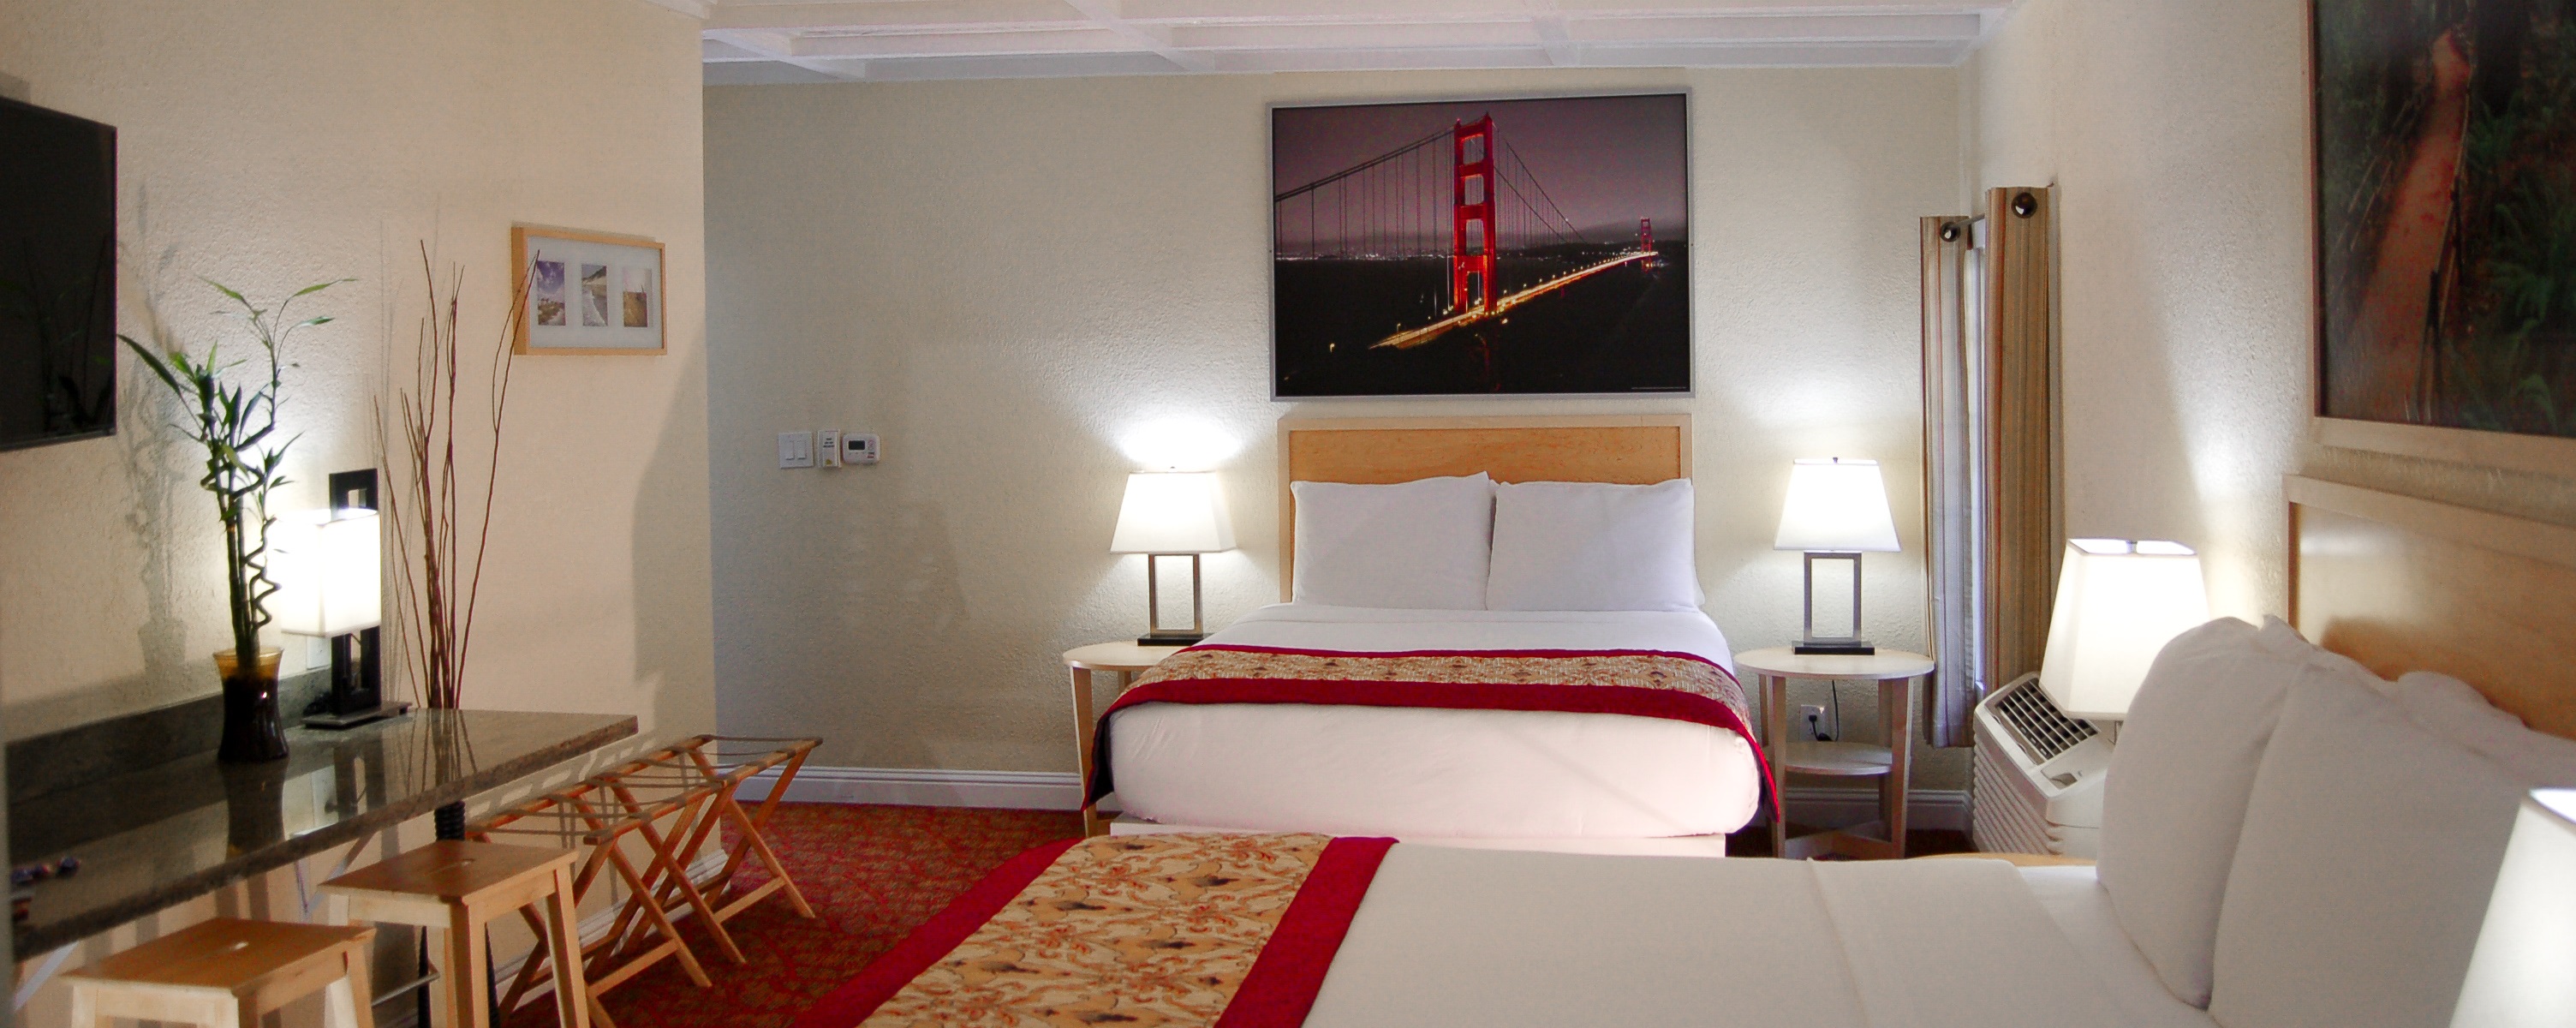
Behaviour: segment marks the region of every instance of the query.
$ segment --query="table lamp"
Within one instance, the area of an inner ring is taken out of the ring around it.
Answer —
[[[2456,1028],[2535,1028],[2576,1024],[2576,933],[2576,789],[2538,789],[2522,800],[2451,1024]]]
[[[2040,686],[2067,716],[2083,719],[2121,720],[2157,653],[2177,635],[2210,619],[2199,555],[2187,546],[2166,540],[2070,539],[2065,550],[2040,672]]]
[[[1113,553],[1144,553],[1148,572],[1148,633],[1138,638],[1140,645],[1179,646],[1196,643],[1205,637],[1200,555],[1229,550],[1236,545],[1216,474],[1208,472],[1142,472],[1130,474],[1110,548]],[[1158,559],[1167,556],[1189,556],[1191,569],[1192,623],[1186,631],[1161,627]]]
[[[379,634],[382,604],[380,519],[373,507],[375,476],[372,469],[330,475],[331,507],[280,519],[272,533],[273,556],[270,571],[278,589],[268,602],[278,628],[287,633],[331,638],[333,655],[329,691],[306,710],[303,723],[312,728],[343,729],[403,713],[410,705],[382,703]]]
[[[1798,654],[1874,654],[1876,649],[1861,637],[1861,560],[1863,552],[1896,552],[1900,549],[1879,466],[1875,460],[1828,458],[1795,460],[1775,542],[1775,550],[1804,550],[1804,636],[1791,647]],[[1852,588],[1851,636],[1819,638],[1814,631],[1814,572],[1817,561],[1844,560],[1851,562]]]

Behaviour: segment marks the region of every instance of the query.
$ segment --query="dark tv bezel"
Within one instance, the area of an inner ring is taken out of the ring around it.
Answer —
[[[118,389],[121,379],[121,362],[118,357],[118,348],[111,339],[108,349],[110,360],[106,425],[101,428],[73,433],[47,434],[16,440],[0,439],[0,452],[11,452],[82,440],[113,437],[118,427]],[[115,201],[119,168],[119,139],[115,126],[7,97],[0,97],[0,109],[71,122],[99,131],[107,142],[106,171],[110,183],[111,233],[115,231]],[[112,268],[109,275],[111,336],[114,328],[116,276]]]

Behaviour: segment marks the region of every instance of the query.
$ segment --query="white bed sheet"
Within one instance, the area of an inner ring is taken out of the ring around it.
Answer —
[[[2108,896],[2091,866],[2022,868],[2019,872],[2035,898],[2101,982],[2106,996],[2121,1010],[2126,1023],[2144,1028],[2209,1028],[2217,1023],[2204,1011],[2172,996],[2143,954],[2120,927]]]
[[[2028,879],[2001,862],[1957,860],[1850,863],[1602,857],[1399,845],[1391,850],[1339,949],[1305,1024],[1312,1028],[1447,1025],[1501,1026],[1591,1024],[1860,1028],[2037,1027],[2211,1028],[2207,1015],[2171,999],[2114,926],[2101,938],[2088,869]]]
[[[1697,724],[1625,715],[1276,704],[1149,704],[1113,714],[1110,746],[1118,803],[1128,815],[1166,824],[1233,830],[1307,831],[1416,838],[1529,840],[1692,836],[1731,832],[1749,821],[1759,806],[1762,783],[1751,746],[1732,732]],[[1727,642],[1713,622],[1699,612],[1548,612],[1396,610],[1279,604],[1260,609],[1209,638],[1214,643],[1373,652],[1425,649],[1652,649],[1694,653],[1734,670]]]

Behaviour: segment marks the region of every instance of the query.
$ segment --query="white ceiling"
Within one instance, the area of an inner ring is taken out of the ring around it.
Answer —
[[[704,19],[702,51],[709,85],[1201,73],[1577,67],[1950,65],[1958,62],[2001,21],[2016,0],[1459,0],[651,0]]]

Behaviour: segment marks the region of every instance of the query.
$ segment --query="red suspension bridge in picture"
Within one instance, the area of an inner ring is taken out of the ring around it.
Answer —
[[[1372,344],[1376,348],[1409,349],[1432,341],[1453,330],[1506,316],[1511,310],[1611,269],[1633,264],[1649,270],[1660,266],[1650,219],[1639,218],[1636,240],[1592,240],[1562,209],[1509,143],[1498,136],[1492,116],[1452,125],[1274,196],[1274,234],[1281,260],[1447,261],[1447,298],[1432,322],[1398,331]],[[1554,272],[1507,289],[1498,272],[1503,255],[1562,256]]]

